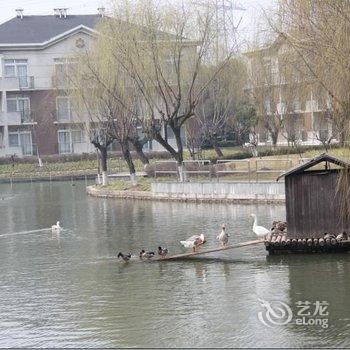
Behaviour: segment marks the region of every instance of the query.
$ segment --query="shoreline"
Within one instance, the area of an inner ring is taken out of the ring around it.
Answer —
[[[210,196],[206,196],[195,194],[196,195],[184,194],[157,193],[150,191],[132,191],[128,190],[120,191],[103,188],[97,188],[94,186],[87,186],[86,189],[87,194],[94,197],[101,198],[129,199],[138,200],[161,201],[166,201],[196,203],[218,203],[252,204],[284,204],[286,199],[280,198],[262,198],[257,196],[253,197],[249,196],[237,198],[221,197],[214,193]]]
[[[48,176],[38,177],[34,177],[28,176],[24,178],[22,177],[4,178],[0,178],[0,183],[4,184],[19,183],[43,182],[69,181],[88,180],[92,180],[96,178],[96,174],[88,174],[86,175],[70,175],[54,176],[50,177]]]

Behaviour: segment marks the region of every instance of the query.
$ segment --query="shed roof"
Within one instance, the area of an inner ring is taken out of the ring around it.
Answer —
[[[288,175],[300,173],[310,168],[319,163],[324,162],[328,162],[344,167],[350,167],[350,162],[347,161],[343,159],[339,158],[336,157],[326,153],[323,153],[316,157],[315,157],[307,162],[296,166],[292,168],[278,177],[277,181],[282,177],[288,176]]]

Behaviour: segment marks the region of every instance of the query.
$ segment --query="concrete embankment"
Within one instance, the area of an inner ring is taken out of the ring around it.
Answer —
[[[108,198],[126,198],[148,200],[180,201],[187,202],[216,202],[220,203],[224,202],[239,203],[283,203],[285,200],[285,194],[284,183],[270,182],[249,183],[245,182],[219,183],[214,182],[194,183],[195,182],[187,183],[160,182],[156,183],[151,183],[151,192],[133,191],[117,191],[104,188],[97,188],[93,186],[87,187],[87,193],[93,196]]]

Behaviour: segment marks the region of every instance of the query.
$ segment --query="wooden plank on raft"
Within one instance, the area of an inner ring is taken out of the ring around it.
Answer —
[[[154,261],[166,261],[173,260],[182,259],[204,254],[233,249],[247,246],[259,244],[263,244],[265,240],[252,240],[254,241],[249,241],[235,244],[229,246],[216,248],[208,250],[199,250],[195,252],[186,253],[170,256],[163,258],[151,259]]]

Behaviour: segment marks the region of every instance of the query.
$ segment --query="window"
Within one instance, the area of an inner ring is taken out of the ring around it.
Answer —
[[[57,117],[57,121],[61,122],[62,121],[67,121],[71,120],[71,113],[70,102],[68,97],[57,97],[56,99]]]
[[[67,129],[63,130],[59,130],[58,133],[59,153],[61,154],[74,153],[74,146],[75,144],[84,142],[84,137],[83,130],[76,129],[72,130],[70,129]]]
[[[10,98],[12,99],[7,99],[7,112],[17,112],[18,110],[17,104],[17,100],[15,97],[14,99]]]
[[[276,106],[278,114],[280,114],[281,115],[286,113],[286,104],[284,102],[280,102],[276,104],[278,105]]]
[[[11,98],[7,98],[7,112],[15,112],[26,111],[30,110],[30,101],[29,97],[15,97]]]
[[[62,130],[58,131],[58,137],[59,149],[59,153],[62,154],[70,153],[72,152],[71,141],[71,135],[69,131]]]
[[[29,87],[28,86],[27,68],[28,64],[27,59],[5,59],[4,64],[5,77],[19,77],[19,84],[21,88]]]
[[[315,100],[310,100],[306,101],[306,112],[308,112],[317,111],[318,109],[318,102]]]
[[[55,77],[55,84],[58,86],[64,86],[68,82],[68,78],[74,69],[77,61],[71,58],[56,58],[55,60],[54,58],[55,68],[55,73],[54,71]]]
[[[32,136],[30,131],[19,131],[15,132],[9,132],[9,143],[10,147],[21,147],[22,149],[23,155],[33,155],[33,154]]]
[[[9,143],[10,147],[18,147],[19,145],[19,134],[17,133],[9,133]]]
[[[301,106],[300,102],[298,98],[296,98],[293,102],[293,110],[294,112],[298,112],[301,111]]]
[[[268,97],[266,100],[265,98],[264,105],[265,111],[267,114],[271,113],[271,105],[270,100]]]
[[[72,141],[74,143],[79,143],[83,142],[83,135],[82,130],[72,130],[71,133],[72,137],[71,135]]]
[[[7,98],[7,112],[20,112],[22,122],[31,122],[31,121],[30,101],[29,97],[15,97],[11,98]]]
[[[175,139],[175,136],[173,131],[170,126],[167,126],[167,139]]]

